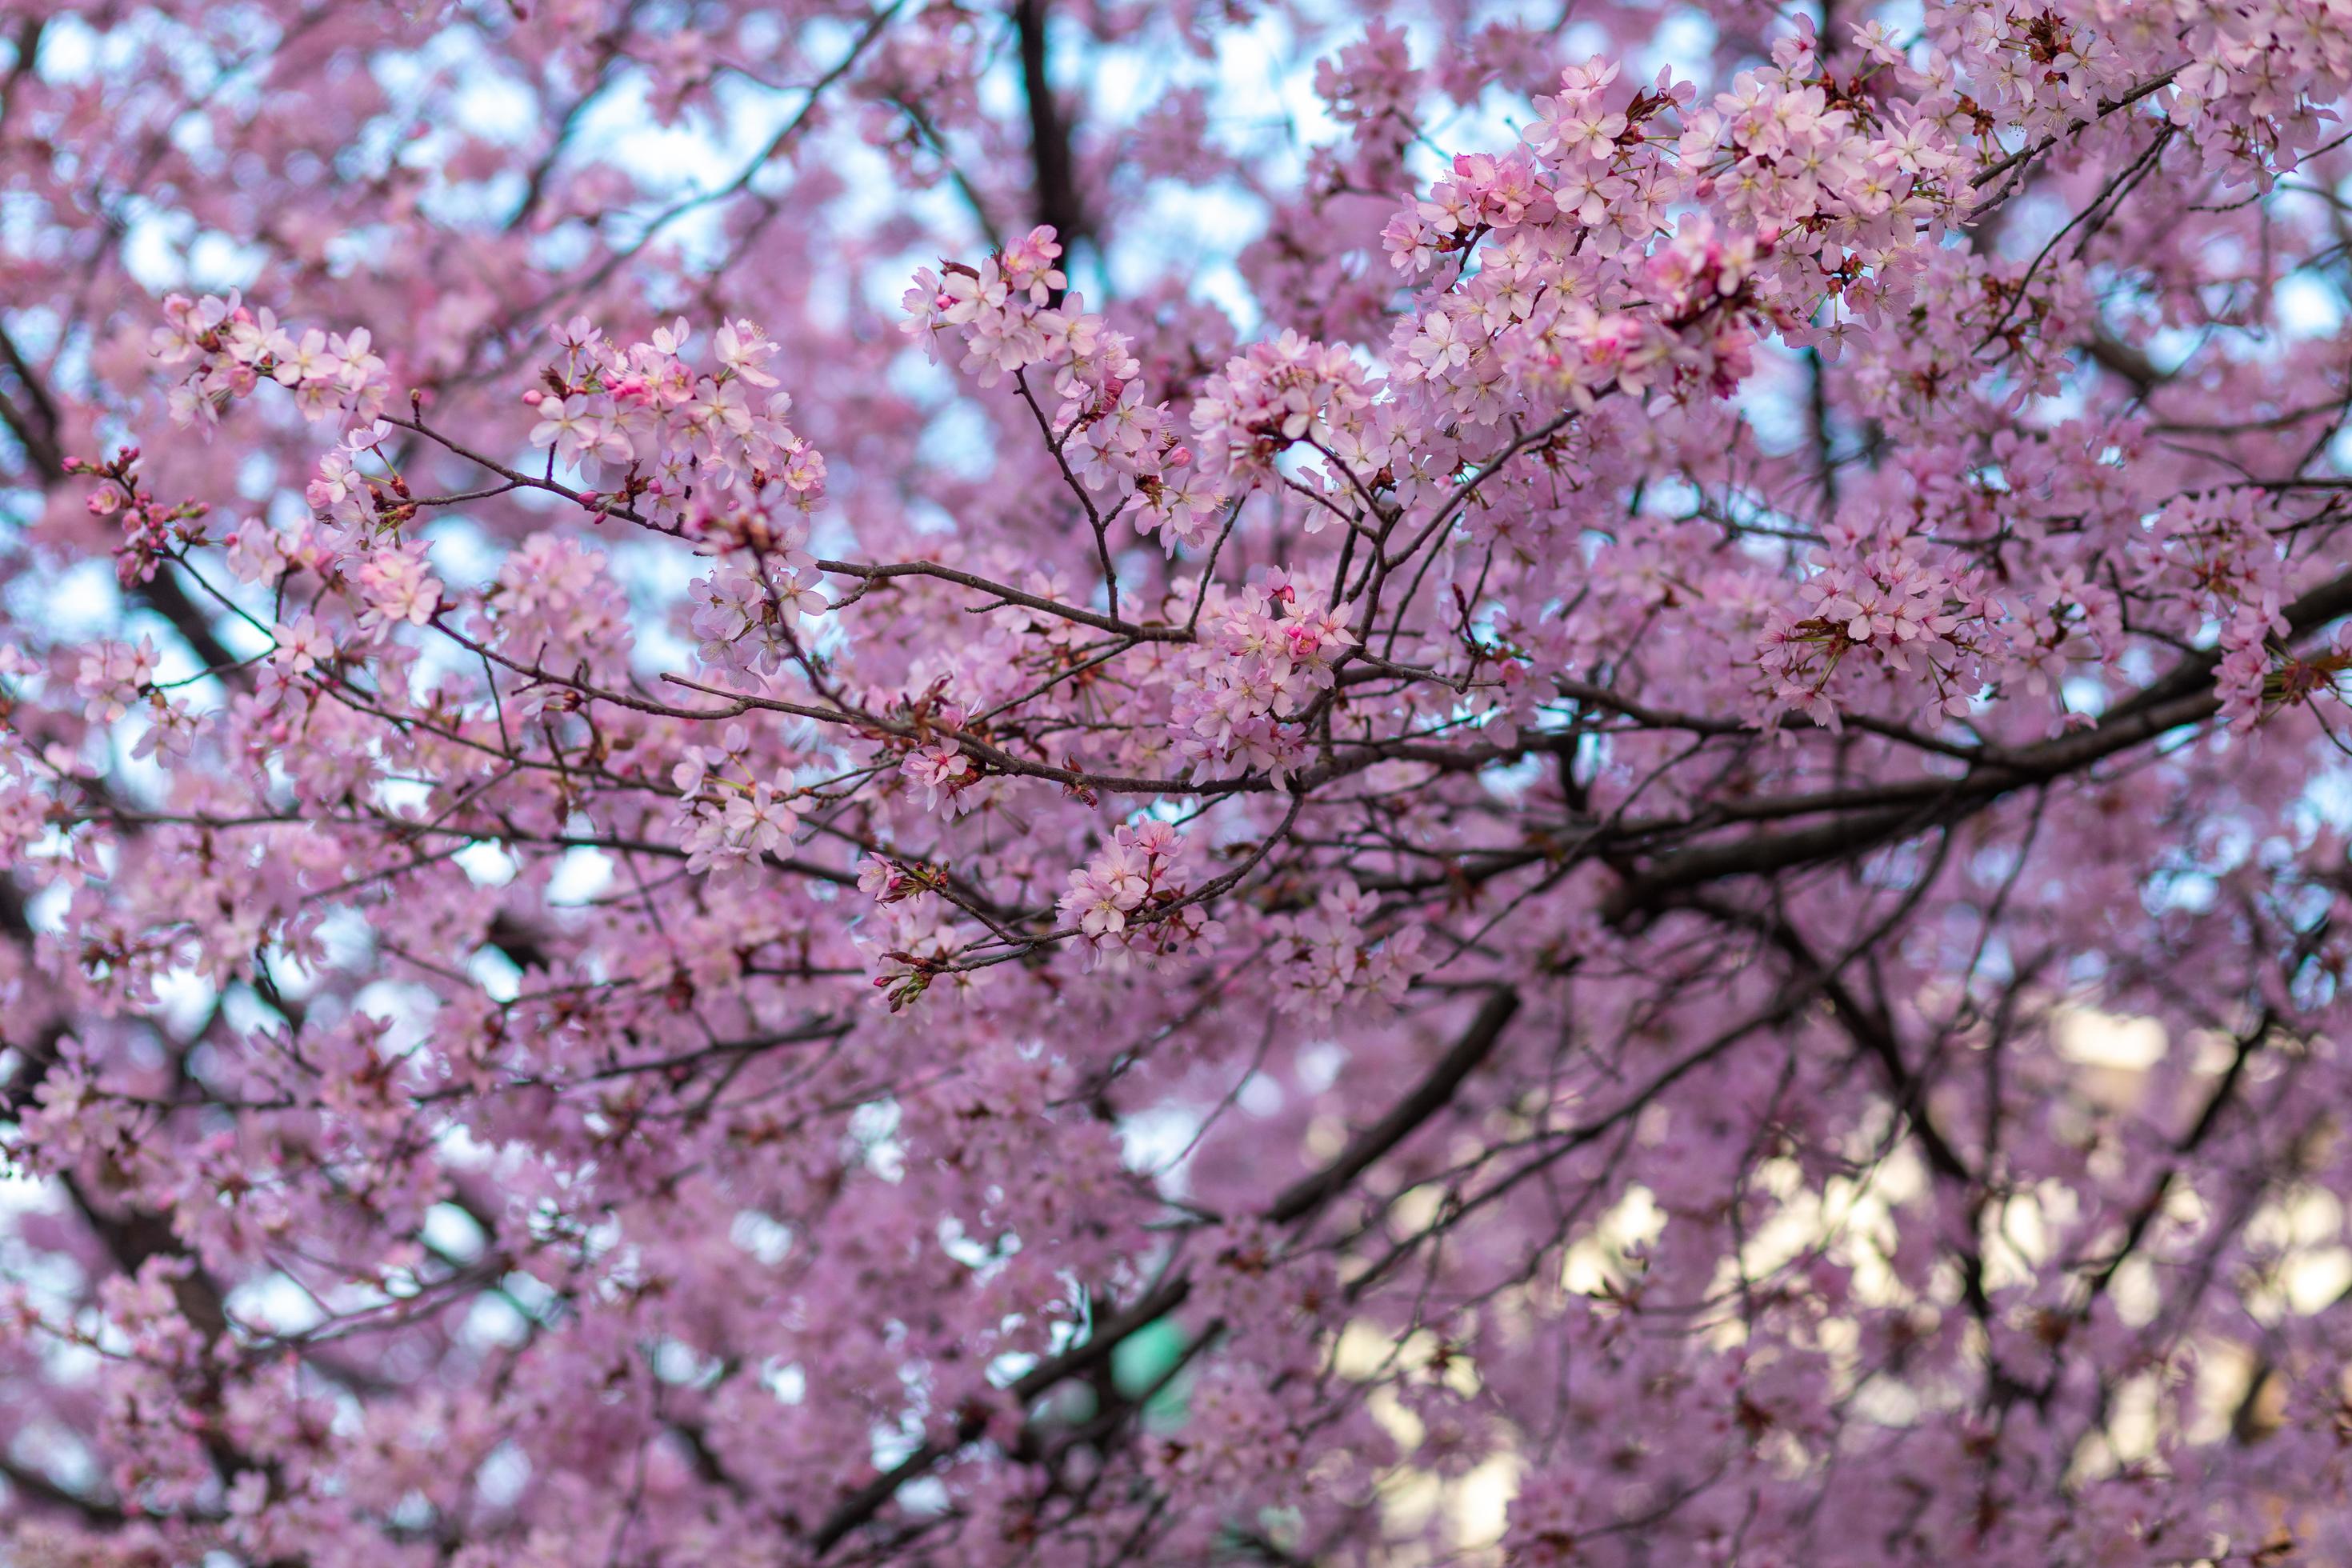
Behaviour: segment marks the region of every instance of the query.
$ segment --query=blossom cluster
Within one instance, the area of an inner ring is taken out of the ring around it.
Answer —
[[[965,345],[961,368],[976,373],[982,386],[1035,369],[1050,369],[1058,405],[1051,416],[1050,437],[1061,459],[1093,493],[1122,489],[1143,497],[1135,524],[1139,533],[1157,532],[1167,548],[1200,544],[1226,499],[1214,465],[1202,465],[1181,441],[1170,405],[1149,400],[1130,336],[1112,327],[1101,314],[1086,312],[1080,296],[1061,294],[1067,279],[1055,264],[1062,249],[1051,229],[1040,227],[978,267],[950,264],[943,277],[923,268],[904,299],[909,326],[936,359],[941,337],[952,335]]]
[[[1160,956],[1213,935],[1180,877],[1185,847],[1183,837],[1171,823],[1148,818],[1139,824],[1119,826],[1101,850],[1085,865],[1072,871],[1057,909],[1063,924],[1076,929],[1097,961],[1123,964],[1130,953]]]
[[[1832,527],[1817,570],[1797,585],[1797,608],[1772,611],[1759,644],[1759,664],[1775,706],[1803,712],[1834,729],[1840,710],[1828,693],[1834,679],[1852,686],[1864,662],[1881,679],[1905,679],[1923,689],[1928,708],[1946,716],[1964,717],[2002,664],[2008,640],[2003,607],[1983,592],[1977,574],[1955,552],[1937,549],[1895,528],[1865,532]]]
[[[1392,1006],[1402,1003],[1412,980],[1430,966],[1423,925],[1380,921],[1377,903],[1350,880],[1322,889],[1312,906],[1299,912],[1276,915],[1269,924],[1275,945],[1274,999],[1278,1008],[1318,1021],[1329,1020],[1344,1005],[1374,1001]]]
[[[252,395],[265,380],[289,390],[297,407],[312,421],[337,416],[363,425],[383,411],[392,388],[384,360],[373,352],[371,332],[363,327],[339,333],[310,327],[297,339],[268,307],[247,308],[234,290],[227,297],[170,295],[163,303],[164,323],[152,333],[152,353],[162,364],[180,371],[168,404],[174,424],[215,426],[231,403]]]
[[[716,747],[688,747],[672,772],[678,796],[678,835],[689,873],[722,872],[784,850],[800,826],[798,814],[790,802],[798,792],[790,780],[729,776],[730,766],[739,768],[751,749],[747,731],[734,724]]]
[[[719,548],[763,552],[781,542],[824,498],[824,459],[786,423],[793,401],[765,367],[778,346],[750,321],[725,321],[709,336],[710,370],[698,370],[684,355],[693,330],[683,317],[625,347],[610,339],[584,317],[572,317],[548,329],[563,355],[522,398],[536,413],[529,442],[603,490],[589,490],[583,504],[639,508],[658,525]],[[804,567],[787,567],[793,581]]]
[[[1277,574],[1248,584],[1236,594],[1214,593],[1202,617],[1202,637],[1187,653],[1185,672],[1174,689],[1169,725],[1180,753],[1198,765],[1234,763],[1279,778],[1298,769],[1307,751],[1304,721],[1310,708],[1333,687],[1338,662],[1359,641],[1348,629],[1345,610],[1333,608]]]

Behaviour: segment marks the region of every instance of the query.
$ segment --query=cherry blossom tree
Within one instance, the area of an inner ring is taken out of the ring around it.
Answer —
[[[2193,1565],[2352,1562],[2352,1060],[2347,1060],[2352,651],[2352,5],[2344,0],[1932,0],[1921,5],[1048,0],[0,0],[0,1561],[26,1567],[1272,1563]]]

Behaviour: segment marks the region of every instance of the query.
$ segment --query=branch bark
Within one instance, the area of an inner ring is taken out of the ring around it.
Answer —
[[[1266,1218],[1279,1225],[1309,1220],[1353,1180],[1448,1104],[1463,1081],[1486,1059],[1522,1005],[1517,989],[1495,991],[1478,1011],[1465,1033],[1413,1090],[1374,1124],[1359,1133],[1328,1166],[1286,1188],[1268,1209]]]
[[[1018,37],[1023,83],[1031,131],[1036,222],[1055,228],[1066,254],[1078,239],[1090,237],[1076,185],[1069,125],[1064,120],[1050,80],[1045,0],[1017,0],[1013,14]]]

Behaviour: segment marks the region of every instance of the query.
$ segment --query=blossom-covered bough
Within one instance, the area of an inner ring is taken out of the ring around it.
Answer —
[[[2352,402],[2352,10],[2337,0],[1974,0],[1917,7],[1612,5],[1538,25],[1522,6],[833,4],[0,4],[0,1560],[27,1564],[1703,1563],[1768,1565],[2325,1563],[2352,1558],[2352,1065],[2344,1057]],[[1267,124],[1266,76],[1312,87],[1320,119]]]

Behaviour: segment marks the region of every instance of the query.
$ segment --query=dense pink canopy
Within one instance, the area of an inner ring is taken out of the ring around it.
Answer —
[[[0,0],[0,1560],[14,1564],[435,1568],[1274,1563],[2028,1568],[2352,1562],[2352,1062],[2347,1062],[2352,539],[2352,2],[1972,0],[1889,5],[1073,0]]]

